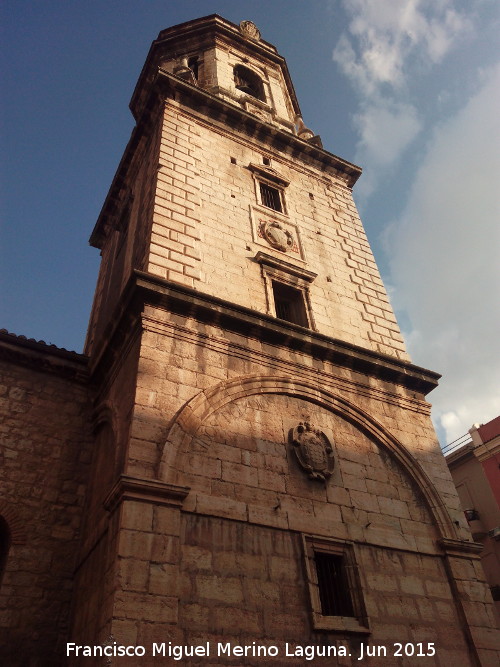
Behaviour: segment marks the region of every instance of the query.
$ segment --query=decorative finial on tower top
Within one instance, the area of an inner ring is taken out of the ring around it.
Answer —
[[[307,141],[314,137],[314,132],[307,128],[301,116],[298,113],[295,118],[297,135],[302,139]]]
[[[239,23],[240,30],[244,37],[258,41],[261,39],[261,34],[259,30],[253,22],[248,20],[244,20]]]

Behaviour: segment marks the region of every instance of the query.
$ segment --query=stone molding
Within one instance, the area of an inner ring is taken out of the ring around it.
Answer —
[[[110,512],[113,512],[119,504],[126,500],[131,500],[158,504],[175,507],[181,507],[184,500],[189,492],[190,488],[153,479],[146,479],[125,475],[121,475],[104,502],[104,508]]]
[[[466,558],[475,558],[480,559],[480,555],[483,550],[483,544],[469,541],[446,538],[442,538],[437,542],[447,556]]]
[[[228,355],[247,360],[279,375],[294,377],[300,377],[302,381],[326,384],[334,391],[351,394],[397,406],[405,410],[430,415],[430,404],[415,397],[407,397],[398,392],[396,387],[391,391],[378,387],[373,384],[355,380],[351,377],[344,377],[335,375],[330,372],[309,366],[295,359],[292,361],[279,357],[271,352],[249,348],[242,338],[241,345],[233,340],[228,342],[227,338],[219,337],[213,332],[209,334],[199,331],[194,331],[177,323],[166,322],[144,315],[142,319],[143,330],[178,340],[182,339],[186,344],[197,345],[222,355]],[[279,345],[268,344],[268,347],[279,349]]]
[[[258,251],[253,260],[262,265],[283,271],[286,274],[290,274],[297,277],[306,282],[312,283],[318,274],[286,261],[282,259],[268,254],[261,251]]]
[[[173,312],[205,322],[221,325],[226,329],[248,336],[249,332],[260,341],[273,344],[283,345],[293,350],[301,350],[324,361],[329,361],[343,367],[395,384],[401,385],[411,390],[426,394],[436,387],[441,376],[437,373],[398,359],[392,356],[369,350],[319,333],[291,323],[286,323],[273,317],[201,292],[192,288],[172,283],[154,275],[136,270],[123,296],[125,302],[132,296],[137,299],[137,313],[142,312],[144,303],[163,307]]]
[[[250,163],[247,168],[259,176],[270,181],[275,182],[278,186],[283,187],[287,187],[290,183],[289,179],[287,179],[280,174],[274,168],[254,163]]]
[[[195,109],[202,108],[205,116],[213,117],[222,122],[230,128],[237,127],[239,132],[243,132],[251,136],[260,136],[267,135],[273,146],[293,155],[295,159],[300,158],[307,161],[312,159],[335,170],[349,188],[352,188],[361,174],[361,168],[299,137],[288,130],[284,130],[243,109],[239,105],[230,102],[201,88],[190,85],[183,80],[160,68],[157,73],[155,81],[160,93],[160,98],[164,99],[173,98],[182,104]]]

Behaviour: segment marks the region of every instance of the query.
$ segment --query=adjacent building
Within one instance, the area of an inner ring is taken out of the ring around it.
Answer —
[[[446,460],[453,479],[474,540],[483,545],[481,559],[497,611],[500,613],[500,416],[485,424],[474,424],[466,435],[449,445],[445,450]]]

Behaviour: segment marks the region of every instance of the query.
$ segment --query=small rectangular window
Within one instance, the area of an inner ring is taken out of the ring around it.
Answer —
[[[346,572],[346,564],[343,556],[324,552],[315,552],[314,557],[316,569],[321,606],[321,611],[324,616],[354,616],[353,606],[350,594],[348,578]]]
[[[265,183],[259,183],[260,187],[261,203],[265,206],[282,213],[283,209],[281,199],[281,195],[279,190]]]
[[[303,541],[312,611],[313,627],[317,630],[351,632],[362,634],[369,634],[369,623],[363,598],[359,574],[355,559],[353,545],[346,542],[338,542],[311,536],[303,536]]]
[[[305,327],[309,326],[303,292],[291,286],[273,280],[272,285],[275,307],[276,316],[281,319]]]

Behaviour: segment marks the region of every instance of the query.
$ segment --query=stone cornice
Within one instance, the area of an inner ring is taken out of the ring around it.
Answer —
[[[478,558],[483,549],[483,545],[479,543],[475,542],[445,538],[441,538],[438,543],[442,550],[449,556],[470,558],[475,556]]]
[[[290,181],[279,174],[275,169],[261,165],[250,163],[248,166],[249,169],[260,176],[272,181],[283,187],[287,187],[290,183]]]
[[[165,505],[177,507],[181,507],[183,501],[190,491],[190,487],[180,486],[153,479],[139,478],[126,475],[121,475],[113,488],[105,500],[104,505],[107,510],[111,512],[124,500],[131,500]]]
[[[487,460],[491,457],[500,454],[500,437],[496,435],[496,437],[476,447],[474,453],[477,458],[480,462]]]
[[[377,378],[392,384],[400,385],[425,395],[437,386],[440,375],[407,362],[342,341],[332,338],[297,325],[281,321],[273,317],[226,301],[181,285],[172,283],[151,274],[136,271],[129,284],[124,299],[130,304],[134,303],[133,309],[138,315],[146,304],[156,305],[170,311],[227,329],[239,334],[273,344],[304,352],[322,360]]]
[[[445,454],[445,459],[448,466],[451,469],[455,467],[457,463],[461,463],[465,460],[469,460],[474,458],[474,448],[472,443],[468,443],[455,451],[449,454]]]
[[[88,365],[88,359],[85,355],[47,344],[45,342],[27,338],[23,336],[18,336],[3,330],[0,333],[0,359],[15,364],[24,366],[37,371],[55,374],[73,380],[85,383],[89,378]]]
[[[317,275],[317,273],[308,270],[300,266],[298,266],[280,258],[268,254],[262,251],[258,251],[253,260],[262,265],[274,268],[295,276],[307,282],[313,282]]]
[[[314,144],[300,138],[296,135],[262,119],[255,115],[244,110],[238,105],[211,93],[159,68],[155,81],[162,99],[174,98],[179,102],[195,109],[238,131],[262,141],[268,141],[271,147],[288,153],[296,159],[301,159],[307,162],[314,161],[321,168],[330,168],[343,177],[347,186],[352,188],[361,174],[361,168],[325,150]]]

